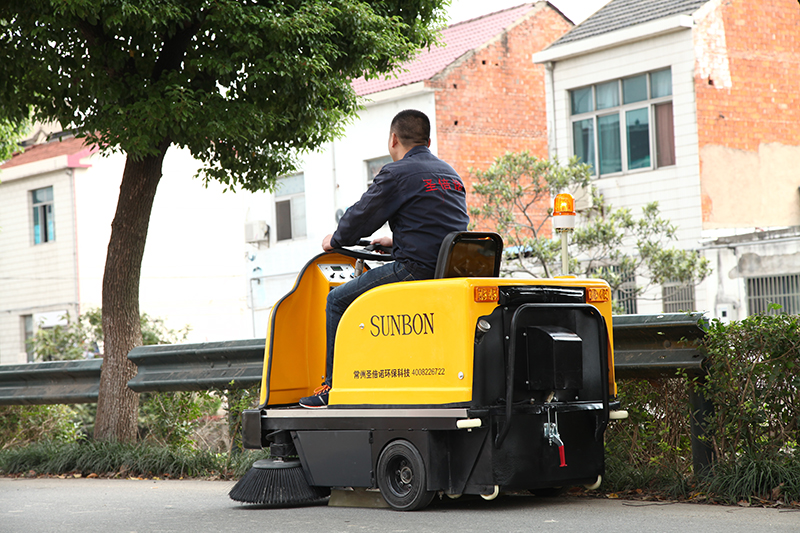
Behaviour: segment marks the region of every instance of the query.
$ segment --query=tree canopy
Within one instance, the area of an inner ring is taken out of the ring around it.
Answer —
[[[575,230],[570,238],[570,274],[604,278],[615,291],[632,279],[646,282],[633,288],[633,294],[640,294],[651,284],[674,282],[685,284],[700,283],[710,272],[708,261],[695,251],[672,247],[677,238],[675,226],[661,216],[656,201],[645,205],[637,218],[630,209],[610,207],[591,183],[589,166],[573,158],[564,166],[556,160],[539,159],[527,152],[503,154],[485,171],[470,170],[475,177],[474,192],[479,200],[470,212],[474,224],[496,230],[506,238],[507,247],[501,271],[509,275],[551,276],[559,273],[561,244],[551,233],[552,198],[558,193],[566,191],[583,196],[587,207],[579,212]]]
[[[26,132],[30,124],[28,120],[22,120],[17,122],[10,120],[0,118],[0,163],[10,159],[13,154],[19,150],[19,141]]]
[[[205,180],[218,180],[229,189],[261,190],[273,188],[276,177],[293,171],[297,154],[317,148],[340,132],[344,122],[358,110],[358,101],[350,81],[363,75],[369,78],[389,72],[434,40],[445,0],[5,0],[0,3],[0,63],[5,67],[0,82],[0,118],[18,122],[32,107],[34,120],[57,121],[105,151],[119,151],[127,154],[105,265],[102,300],[105,353],[100,385],[95,438],[127,441],[136,439],[136,396],[125,384],[137,372],[126,353],[142,343],[138,304],[140,271],[152,205],[161,176],[164,155],[171,145],[187,148],[203,165],[199,173]]]
[[[32,104],[35,119],[56,120],[105,149],[119,150],[135,158],[156,154],[164,142],[187,148],[204,164],[202,172],[206,179],[217,179],[231,187],[259,190],[269,186],[273,177],[292,171],[292,154],[318,147],[338,132],[343,120],[357,110],[357,99],[349,81],[362,75],[372,77],[391,70],[434,41],[433,24],[440,21],[439,0],[267,0],[5,0],[0,7],[0,62],[5,68],[0,84],[1,111],[7,118],[22,119]]]

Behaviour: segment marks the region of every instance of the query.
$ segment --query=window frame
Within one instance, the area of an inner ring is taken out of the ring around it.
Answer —
[[[45,244],[56,241],[54,205],[54,188],[51,184],[50,186],[29,190],[31,221],[31,241],[34,246]],[[37,192],[48,192],[49,199],[37,201]]]
[[[305,202],[305,176],[303,172],[289,175],[278,178],[274,191],[275,227],[275,238],[276,242],[282,242],[293,241],[307,236],[307,212]],[[280,186],[287,181],[280,181],[299,177],[302,184],[301,190],[295,190],[284,193],[280,193]],[[289,236],[281,238],[283,234],[282,229],[285,229],[282,223],[282,217],[279,216],[279,204],[288,204],[289,232]],[[300,207],[300,202],[302,202],[302,215],[296,215]],[[302,217],[302,228],[298,222],[301,217]]]
[[[696,300],[695,285],[691,283],[669,282],[662,283],[662,312],[667,313],[671,313],[692,312],[696,311]],[[685,305],[690,303],[688,309]]]
[[[582,121],[591,120],[593,138],[591,148],[594,161],[581,161],[590,164],[593,176],[597,178],[639,173],[676,165],[675,157],[674,106],[673,103],[672,149],[673,159],[671,163],[659,166],[658,161],[661,150],[658,150],[656,106],[675,101],[671,86],[669,95],[653,97],[652,76],[669,70],[671,79],[671,67],[667,67],[577,87],[567,90],[567,98],[570,122],[569,133],[570,154],[576,155],[575,124]],[[630,169],[627,116],[629,112],[647,108],[648,128],[649,165]],[[600,173],[601,162],[599,118],[614,116],[618,117],[619,131],[619,144],[620,170],[606,173]],[[623,85],[625,81],[645,75],[647,99],[624,103]],[[618,105],[598,108],[598,86],[606,86],[614,81],[617,86],[617,97]],[[574,101],[573,94],[588,89],[591,93],[591,110],[579,113],[573,113]]]
[[[745,277],[745,292],[748,316],[759,314],[773,315],[778,314],[795,314],[800,313],[800,274],[793,273],[787,274]],[[770,309],[771,304],[779,304],[781,309]],[[754,294],[754,290],[758,290],[758,294]]]
[[[366,184],[366,190],[370,187],[378,173],[382,170],[383,166],[392,162],[393,162],[391,155],[387,154],[382,156],[365,160],[364,162],[365,166]],[[379,169],[374,173],[370,172],[370,167],[376,164],[376,163],[382,163]]]

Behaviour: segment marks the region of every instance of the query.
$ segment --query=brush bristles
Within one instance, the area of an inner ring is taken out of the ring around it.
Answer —
[[[312,487],[307,482],[299,462],[295,465],[272,468],[266,468],[255,466],[248,471],[229,493],[230,498],[236,501],[262,506],[282,507],[317,503],[330,495],[330,489],[326,487]]]

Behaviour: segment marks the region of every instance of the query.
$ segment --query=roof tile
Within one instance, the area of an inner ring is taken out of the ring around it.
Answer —
[[[412,60],[403,64],[396,76],[390,75],[367,81],[363,77],[353,81],[353,87],[358,95],[362,96],[430,79],[440,72],[463,55],[487,42],[534,9],[535,5],[529,3],[452,25],[442,30],[441,35],[442,46],[435,46],[423,51]]]

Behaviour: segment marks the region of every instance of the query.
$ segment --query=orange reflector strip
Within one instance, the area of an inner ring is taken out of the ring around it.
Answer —
[[[499,299],[499,288],[495,286],[490,287],[482,286],[476,286],[474,289],[474,302],[497,302]]]
[[[587,301],[596,303],[609,301],[611,299],[610,290],[609,288],[593,288],[589,287],[587,290]]]

